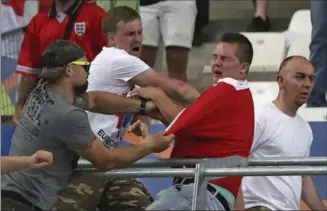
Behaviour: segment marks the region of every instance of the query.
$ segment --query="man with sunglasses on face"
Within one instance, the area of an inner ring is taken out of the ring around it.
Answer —
[[[103,170],[127,167],[139,159],[151,153],[160,152],[169,147],[174,135],[164,136],[162,132],[154,136],[147,136],[139,146],[114,149],[107,149],[91,130],[85,111],[73,105],[76,96],[85,92],[88,85],[87,79],[89,63],[86,59],[84,51],[77,45],[70,41],[58,40],[48,46],[43,55],[43,68],[41,74],[42,78],[38,85],[31,93],[24,108],[24,113],[20,119],[12,139],[12,143],[9,156],[28,156],[38,150],[44,150],[52,152],[54,161],[52,165],[47,168],[39,169],[31,169],[24,171],[10,173],[2,176],[1,189],[2,210],[52,210],[57,197],[67,185],[80,156],[90,161],[96,167]],[[154,108],[154,104],[149,101],[145,107],[140,108],[141,101],[123,97],[105,92],[88,92],[88,109],[106,114],[130,112],[136,114],[141,110],[146,113]]]

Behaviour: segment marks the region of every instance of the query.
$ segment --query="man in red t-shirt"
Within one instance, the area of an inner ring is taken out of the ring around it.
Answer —
[[[21,74],[21,79],[19,87],[18,101],[16,107],[16,112],[13,118],[13,122],[17,124],[24,105],[32,89],[34,88],[36,80],[41,70],[42,57],[41,56],[47,46],[56,40],[61,39],[68,39],[75,42],[77,44],[86,52],[88,61],[92,61],[95,57],[102,49],[102,47],[107,45],[106,39],[101,29],[102,20],[105,14],[104,10],[95,4],[87,2],[83,0],[55,0],[50,11],[43,11],[38,13],[30,22],[25,33],[24,38],[19,55],[16,73]],[[67,27],[70,20],[73,20],[71,27]],[[70,34],[68,28],[71,28]],[[77,18],[74,21],[74,16]]]
[[[220,41],[214,50],[211,62],[212,72],[215,84],[200,96],[192,105],[185,109],[176,104],[159,89],[150,87],[146,88],[138,88],[134,90],[132,96],[138,96],[152,99],[158,106],[162,116],[168,125],[170,124],[166,130],[168,134],[174,134],[176,138],[171,158],[220,158],[237,155],[248,158],[252,143],[254,134],[254,108],[252,96],[247,83],[247,77],[249,69],[253,56],[253,52],[252,45],[246,37],[238,33],[227,33],[222,36]],[[190,210],[192,205],[193,187],[194,180],[191,178],[175,178],[173,187],[163,190],[158,196],[155,202],[146,209],[149,210]],[[242,177],[233,176],[219,179],[210,180],[208,186],[208,190],[206,194],[206,210],[231,210],[236,196],[239,189]]]

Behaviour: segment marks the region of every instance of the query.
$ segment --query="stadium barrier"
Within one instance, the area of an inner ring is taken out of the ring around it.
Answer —
[[[142,160],[135,163],[129,169],[121,170],[113,170],[102,173],[109,177],[172,177],[193,177],[195,178],[192,203],[192,210],[205,210],[205,196],[208,180],[211,178],[218,178],[226,176],[271,176],[294,175],[327,175],[327,157],[295,158],[245,158],[237,156],[233,156],[231,157],[216,159],[172,159],[150,160]],[[77,171],[98,171],[93,168],[91,163],[85,160],[80,160]],[[166,167],[182,166],[184,165],[195,165],[195,168],[168,168]]]

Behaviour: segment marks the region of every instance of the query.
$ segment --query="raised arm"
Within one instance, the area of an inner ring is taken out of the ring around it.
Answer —
[[[121,96],[112,93],[101,91],[94,91],[90,92],[87,92],[79,96],[75,97],[74,105],[82,109],[97,113],[107,114],[128,113],[132,113],[136,114],[139,113],[141,106],[141,100],[134,99]],[[152,102],[147,102],[145,105],[145,113],[152,111],[158,107]]]
[[[153,87],[139,87],[141,88],[136,88],[131,92],[130,96],[133,97],[140,97],[152,100],[156,105],[160,111],[164,119],[166,124],[170,124],[175,118],[175,117],[185,108],[176,103],[167,95],[161,89]]]
[[[149,69],[137,75],[130,80],[130,82],[139,86],[144,87],[150,86],[157,87],[161,88],[164,92],[180,104],[184,105],[182,106],[187,106],[193,103],[200,95],[199,91],[197,90],[189,84],[185,82],[170,78],[167,76],[154,70],[150,67]]]

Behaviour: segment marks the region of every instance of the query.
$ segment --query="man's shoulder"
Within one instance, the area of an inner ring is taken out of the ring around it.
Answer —
[[[134,64],[137,65],[140,61],[143,65],[143,61],[136,57],[129,54],[124,50],[119,49],[112,47],[103,47],[102,51],[98,54],[92,63],[91,68],[94,67],[94,68],[99,67],[103,67],[103,64],[106,64],[106,67],[117,68],[128,66],[130,66],[130,64]],[[106,71],[108,71],[108,68],[106,68]]]

